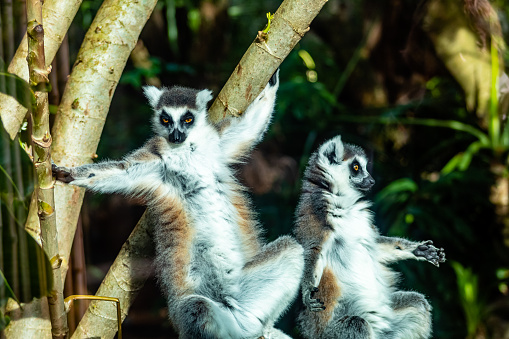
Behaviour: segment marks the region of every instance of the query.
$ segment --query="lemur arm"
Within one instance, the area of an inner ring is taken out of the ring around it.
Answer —
[[[445,253],[443,248],[436,248],[431,240],[420,242],[414,242],[401,238],[393,237],[379,236],[377,240],[379,260],[384,263],[392,263],[400,260],[413,259],[421,261],[427,261],[438,267],[440,263],[445,262]]]
[[[305,267],[301,286],[302,288],[302,292],[303,302],[310,311],[317,312],[325,309],[324,304],[320,299],[314,298],[314,294],[318,291],[318,287],[325,267],[324,259],[319,246],[305,249],[304,257],[305,259]]]
[[[86,188],[93,191],[104,193],[120,193],[128,195],[135,195],[154,188],[156,182],[159,182],[157,170],[160,158],[157,154],[156,142],[153,138],[143,147],[135,151],[120,161],[106,161],[93,164],[88,164],[72,168],[60,167],[53,165],[53,173],[57,180],[67,183]]]
[[[229,162],[237,162],[251,150],[256,144],[260,142],[268,127],[273,113],[277,90],[279,86],[279,70],[277,70],[272,77],[267,85],[264,89],[239,118],[232,117],[222,122],[220,127],[222,150],[226,155]]]

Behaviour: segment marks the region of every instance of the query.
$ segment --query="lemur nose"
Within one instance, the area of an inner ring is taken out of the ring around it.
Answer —
[[[185,141],[186,137],[186,135],[182,133],[177,130],[174,131],[174,132],[169,135],[169,141],[173,143],[179,144]]]

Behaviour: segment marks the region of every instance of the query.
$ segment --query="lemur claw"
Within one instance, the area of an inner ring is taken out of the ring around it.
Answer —
[[[59,167],[52,163],[52,171],[53,175],[56,179],[57,180],[65,183],[69,183],[73,181],[74,179],[69,171],[70,170],[65,167]]]
[[[413,252],[416,257],[423,257],[427,261],[438,267],[440,263],[446,262],[445,256],[445,252],[443,248],[439,249],[433,246],[433,242],[430,240],[419,245]]]

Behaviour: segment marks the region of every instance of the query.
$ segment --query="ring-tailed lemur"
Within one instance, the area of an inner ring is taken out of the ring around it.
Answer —
[[[255,220],[243,188],[237,181],[230,165],[236,163],[260,141],[270,122],[279,83],[277,72],[267,86],[240,118],[231,118],[217,129],[208,122],[206,105],[212,97],[209,90],[200,91],[181,87],[165,88],[145,87],[144,92],[154,110],[152,122],[156,135],[143,146],[120,161],[108,161],[69,169],[56,167],[54,171],[58,179],[101,193],[117,193],[144,198],[154,227],[154,237],[156,250],[155,265],[160,286],[167,300],[170,320],[182,338],[259,338],[288,338],[285,334],[273,328],[273,324],[288,307],[297,295],[304,266],[303,249],[292,237],[283,236],[268,245],[261,241],[259,226]]]
[[[301,198],[296,211],[296,223],[295,234],[305,250],[305,268],[302,286],[302,291],[305,308],[299,316],[299,325],[306,338],[353,338],[357,339],[394,338],[408,339],[413,338],[428,338],[431,333],[431,308],[424,296],[415,292],[397,290],[395,286],[399,274],[387,268],[387,264],[404,259],[413,259],[427,261],[437,266],[446,259],[444,251],[433,246],[431,241],[413,242],[404,239],[381,236],[377,228],[373,225],[369,202],[361,199],[375,182],[366,169],[367,160],[364,151],[358,146],[342,143],[341,137],[337,136],[323,144],[311,157],[305,172]]]

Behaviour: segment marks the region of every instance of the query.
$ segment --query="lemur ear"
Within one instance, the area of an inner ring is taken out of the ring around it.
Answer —
[[[197,93],[196,100],[196,105],[200,111],[201,110],[206,109],[207,104],[212,98],[212,91],[206,89]]]
[[[163,90],[158,88],[154,86],[143,86],[143,91],[148,100],[150,105],[155,109],[157,105]]]
[[[330,164],[340,164],[342,160],[344,151],[344,147],[340,136],[338,135],[325,143],[321,146],[319,150],[319,154],[325,158]]]

